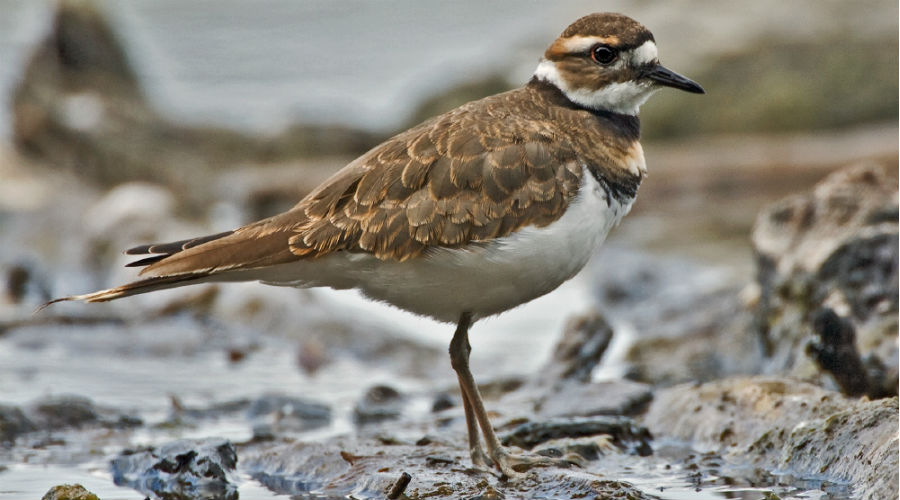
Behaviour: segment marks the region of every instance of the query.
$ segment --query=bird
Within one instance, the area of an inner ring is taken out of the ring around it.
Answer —
[[[141,267],[140,279],[114,288],[59,298],[44,305],[62,301],[102,302],[159,290],[203,283],[256,281],[270,285],[311,288],[357,289],[370,299],[456,326],[449,348],[450,364],[457,375],[466,422],[469,452],[474,466],[512,476],[532,466],[546,464],[549,459],[511,451],[500,444],[469,366],[469,329],[475,321],[504,312],[546,294],[577,274],[609,233],[630,210],[647,169],[640,141],[639,107],[663,86],[702,95],[702,86],[660,64],[654,35],[639,22],[618,13],[593,13],[574,21],[544,52],[530,80],[518,88],[464,104],[391,137],[343,167],[287,211],[228,231],[169,243],[140,245],[124,252],[141,257],[126,266]]]

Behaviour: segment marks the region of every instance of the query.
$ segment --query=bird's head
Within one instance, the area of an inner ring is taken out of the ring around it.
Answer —
[[[556,86],[571,101],[584,108],[636,115],[640,106],[659,88],[666,86],[694,93],[705,93],[699,84],[662,66],[659,61],[655,41],[651,32],[641,24],[624,15],[612,13],[596,13],[584,17],[572,23],[546,51],[535,73],[535,77]]]

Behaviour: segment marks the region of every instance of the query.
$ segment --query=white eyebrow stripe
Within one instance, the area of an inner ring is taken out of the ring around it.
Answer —
[[[651,40],[647,40],[646,42],[631,51],[632,55],[632,61],[635,65],[648,64],[657,61],[658,57],[658,52],[656,44]]]
[[[608,37],[590,36],[572,36],[564,40],[563,45],[568,53],[572,53],[585,52],[595,45],[598,44],[610,44],[615,41],[618,41]]]

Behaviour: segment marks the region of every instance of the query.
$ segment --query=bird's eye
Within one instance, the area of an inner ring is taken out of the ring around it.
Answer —
[[[606,45],[598,44],[591,49],[591,57],[597,63],[606,65],[614,61],[617,56],[617,51]]]

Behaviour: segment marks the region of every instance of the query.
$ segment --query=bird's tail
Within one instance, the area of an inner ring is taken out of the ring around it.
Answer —
[[[159,290],[212,281],[238,281],[259,279],[247,271],[293,261],[299,258],[291,252],[289,241],[295,233],[291,222],[296,212],[287,212],[280,215],[251,224],[238,229],[201,237],[161,244],[143,245],[129,249],[125,254],[145,256],[126,267],[145,267],[141,272],[146,278],[113,288],[80,295],[73,295],[52,300],[39,307],[36,312],[56,303],[66,301],[103,302]]]
[[[153,277],[133,282],[112,288],[81,295],[73,295],[52,300],[42,305],[34,312],[38,312],[53,304],[66,301],[103,302],[139,294],[181,286],[190,282],[195,282],[209,276],[209,273],[197,273],[180,275]]]

